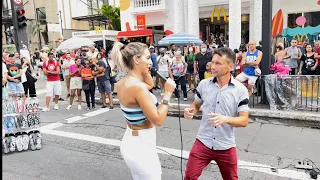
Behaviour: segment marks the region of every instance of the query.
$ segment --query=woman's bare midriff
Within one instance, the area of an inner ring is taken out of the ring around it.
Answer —
[[[135,125],[131,124],[128,122],[127,123],[128,127],[133,130],[137,130],[148,129],[152,128],[155,126],[148,120],[144,121],[143,123]]]

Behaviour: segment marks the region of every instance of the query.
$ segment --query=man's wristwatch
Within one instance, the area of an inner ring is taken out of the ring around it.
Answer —
[[[168,105],[169,105],[169,101],[167,100],[163,100],[162,99],[161,104]]]

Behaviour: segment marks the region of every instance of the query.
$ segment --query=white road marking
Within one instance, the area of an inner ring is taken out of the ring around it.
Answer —
[[[308,180],[310,179],[310,175],[306,174],[305,172],[301,172],[292,170],[284,169],[277,169],[278,172],[272,172],[270,168],[272,167],[272,166],[250,162],[248,162],[239,160],[238,162],[239,168],[244,169],[250,170],[254,171],[268,174],[276,176],[288,178],[302,180]],[[121,145],[121,141],[116,139],[109,139],[95,136],[87,135],[77,133],[58,131],[47,128],[41,130],[41,133],[58,136],[70,138],[74,139],[87,141],[97,143],[108,145],[116,146],[120,146]],[[158,150],[158,153],[170,155],[168,153],[172,154],[176,156],[181,157],[181,151],[177,149],[175,149],[163,147],[158,146],[159,149],[163,149],[169,153],[163,152],[165,151]],[[183,151],[183,157],[188,159],[190,151]],[[215,164],[214,160],[211,162]],[[320,177],[317,179],[320,180]]]
[[[87,117],[79,116],[76,116],[66,119],[67,123],[71,123],[84,119],[88,118]]]

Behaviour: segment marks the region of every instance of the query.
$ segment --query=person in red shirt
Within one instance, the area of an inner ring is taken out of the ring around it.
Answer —
[[[76,57],[75,53],[72,52],[72,50],[68,50],[68,52],[64,54],[61,58],[61,59],[65,60],[67,58],[67,54],[70,54],[72,59],[75,59]]]
[[[315,44],[315,59],[318,59],[318,65],[316,69],[316,75],[320,75],[320,62],[319,64],[320,60],[320,48],[319,43],[320,45],[320,40],[318,40]]]
[[[52,96],[55,95],[55,102],[54,109],[57,110],[59,109],[58,104],[59,96],[61,95],[61,91],[60,72],[60,63],[55,60],[54,59],[54,54],[50,52],[48,55],[48,61],[44,62],[43,65],[42,70],[43,68],[44,73],[47,77],[47,81],[46,88],[47,90],[46,105],[43,109],[42,111],[45,112],[50,110],[49,108],[49,104]]]

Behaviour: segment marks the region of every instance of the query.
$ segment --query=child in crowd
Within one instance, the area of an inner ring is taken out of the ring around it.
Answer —
[[[212,62],[208,62],[206,65],[206,71],[204,75],[204,77],[205,79],[213,77],[212,76],[211,68]]]

